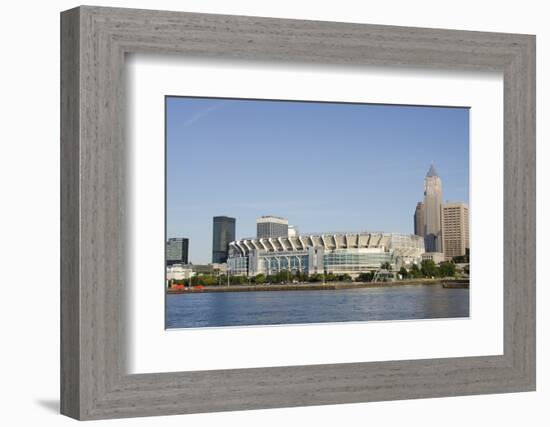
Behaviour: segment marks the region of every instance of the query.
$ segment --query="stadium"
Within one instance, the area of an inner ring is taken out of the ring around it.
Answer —
[[[237,275],[255,276],[259,274],[269,275],[284,271],[305,273],[309,275],[316,274],[347,274],[354,278],[361,273],[378,271],[384,264],[389,264],[392,270],[397,270],[403,266],[407,267],[421,262],[421,256],[425,251],[424,241],[422,237],[414,235],[393,233],[353,232],[349,233],[337,233],[305,234],[288,237],[255,238],[238,240],[230,243],[227,263],[230,274]]]

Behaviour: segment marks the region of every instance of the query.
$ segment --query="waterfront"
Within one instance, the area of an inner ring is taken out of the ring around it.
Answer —
[[[166,328],[186,328],[232,326],[296,324],[339,322],[447,318],[469,317],[469,289],[444,288],[438,284],[416,284],[409,285],[327,290],[300,290],[269,292],[223,292],[183,294],[166,294]]]
[[[423,278],[421,279],[408,279],[396,281],[378,282],[366,282],[338,281],[321,283],[317,282],[284,283],[274,284],[248,284],[230,285],[202,286],[204,285],[186,287],[182,285],[176,285],[166,289],[167,294],[184,294],[210,292],[244,292],[267,291],[291,291],[324,290],[351,289],[381,287],[401,286],[413,284],[434,285],[439,285],[449,288],[469,288],[469,278],[462,279],[452,278],[447,279],[443,278],[433,279]]]

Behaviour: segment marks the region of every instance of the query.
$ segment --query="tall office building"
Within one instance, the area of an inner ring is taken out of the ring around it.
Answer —
[[[289,236],[288,235],[288,220],[284,218],[273,216],[264,216],[257,218],[257,238],[285,237]]]
[[[424,206],[423,202],[418,202],[415,210],[414,217],[414,234],[418,236],[424,236]]]
[[[465,255],[470,246],[469,237],[469,207],[464,203],[445,203],[442,209],[442,221],[443,243],[445,259],[450,260],[455,257]]]
[[[235,240],[235,236],[236,222],[235,218],[224,216],[213,217],[213,233],[212,256],[212,263],[223,263],[227,262],[229,243]]]
[[[166,265],[181,264],[188,264],[189,238],[169,238],[167,242],[166,249]]]
[[[425,178],[424,193],[424,235],[426,252],[443,252],[441,218],[442,196],[442,189],[441,180],[437,173],[432,163]]]

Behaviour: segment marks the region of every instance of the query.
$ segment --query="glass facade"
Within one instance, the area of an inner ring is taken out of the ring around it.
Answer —
[[[360,249],[344,249],[340,250],[335,250],[329,253],[325,253],[324,258],[324,268],[327,273],[344,274],[357,273],[369,271],[378,269],[383,263],[393,263],[393,252],[379,251],[375,252],[367,251]]]
[[[167,240],[166,249],[166,265],[181,264],[188,264],[188,259],[189,239],[185,238],[171,238]]]
[[[237,275],[248,275],[248,257],[236,257],[227,259],[227,263],[230,274]]]
[[[391,236],[390,245],[389,247],[395,250],[400,254],[408,254],[408,253],[416,255],[420,254],[424,252],[424,240],[416,236],[405,234],[392,233]]]
[[[261,269],[264,274],[275,274],[281,271],[287,271],[304,273],[308,273],[308,254],[300,255],[286,254],[282,255],[261,256]]]
[[[226,263],[228,256],[229,243],[235,240],[235,234],[236,222],[235,218],[223,216],[218,216],[213,218],[213,228],[212,263]]]

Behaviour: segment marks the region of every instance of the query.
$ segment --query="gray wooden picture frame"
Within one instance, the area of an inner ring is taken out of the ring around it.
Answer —
[[[531,35],[493,33],[173,12],[81,6],[61,13],[61,413],[80,420],[238,410],[525,391],[535,390],[535,37]],[[411,66],[455,70],[490,70],[504,73],[504,318],[503,355],[433,359],[128,375],[125,369],[126,330],[125,319],[126,188],[125,103],[124,62],[126,53],[174,54],[195,57],[256,59],[318,64]]]

